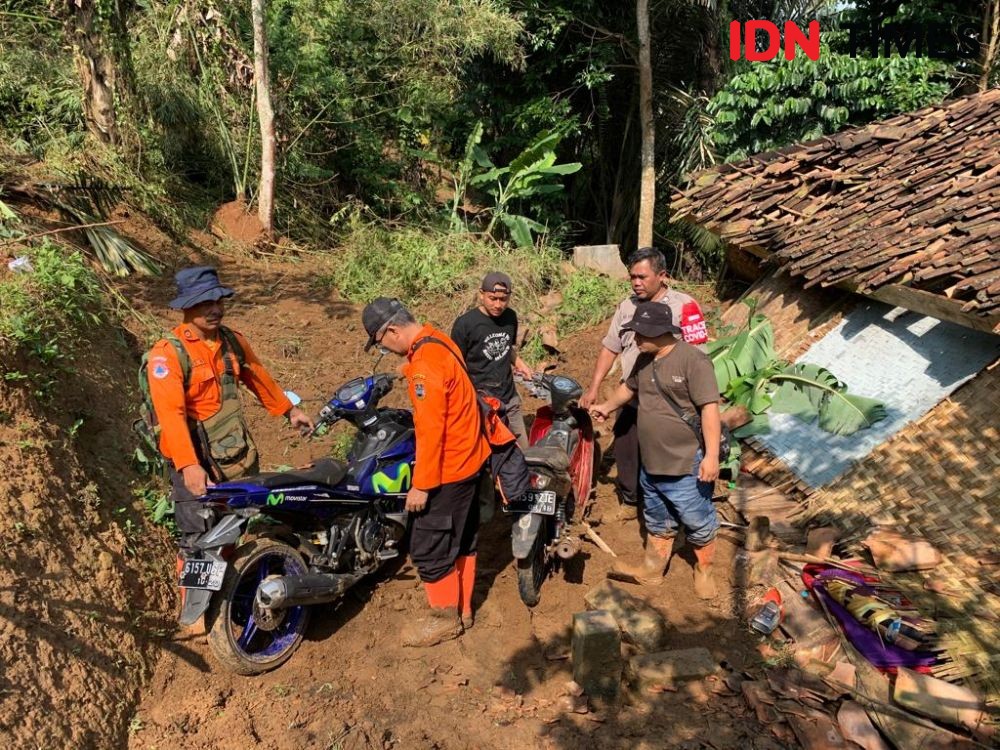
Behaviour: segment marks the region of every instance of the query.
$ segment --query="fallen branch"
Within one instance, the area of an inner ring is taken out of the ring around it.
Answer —
[[[600,549],[613,557],[617,558],[617,554],[612,549],[597,533],[586,521],[582,524],[586,536]]]
[[[867,565],[854,566],[845,564],[833,558],[825,557],[818,557],[813,555],[784,552],[780,552],[778,555],[779,560],[786,560],[792,562],[799,562],[830,565],[851,572],[865,572],[873,574],[879,572]]]
[[[64,232],[82,230],[91,228],[121,224],[126,223],[127,220],[115,220],[113,221],[99,222],[83,224],[49,230],[23,237],[9,238],[0,242],[1,245],[23,242],[41,237]]]

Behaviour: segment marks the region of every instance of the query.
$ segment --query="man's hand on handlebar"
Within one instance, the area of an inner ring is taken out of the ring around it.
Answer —
[[[292,427],[298,429],[301,435],[306,436],[310,434],[314,431],[315,427],[313,420],[298,407],[292,407],[287,414],[289,420]]]
[[[181,472],[185,487],[191,494],[197,497],[204,496],[207,492],[207,487],[214,486],[214,483],[210,481],[206,472],[203,467],[197,464],[192,464],[183,468]]]

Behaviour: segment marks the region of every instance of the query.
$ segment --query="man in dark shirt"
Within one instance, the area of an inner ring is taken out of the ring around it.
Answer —
[[[520,399],[515,389],[513,374],[516,372],[529,381],[533,376],[532,370],[518,355],[516,346],[518,326],[517,313],[508,306],[512,292],[511,277],[499,272],[491,272],[483,279],[479,295],[479,306],[460,316],[453,325],[451,337],[462,353],[471,378],[477,389],[495,397],[503,404],[510,429],[515,435],[522,449],[527,448],[527,437]]]
[[[719,520],[711,498],[718,473],[721,430],[719,404],[720,396],[711,360],[697,348],[677,338],[682,329],[674,323],[671,307],[654,302],[641,302],[625,328],[634,332],[640,353],[630,374],[606,402],[592,406],[591,411],[600,422],[638,396],[638,436],[641,460],[640,481],[647,538],[644,562],[637,566],[621,566],[617,576],[650,584],[660,583],[671,556],[675,533],[682,527],[695,552],[694,592],[700,599],[712,599],[716,592],[710,572]],[[666,394],[688,415],[700,414],[702,439],[672,406]]]

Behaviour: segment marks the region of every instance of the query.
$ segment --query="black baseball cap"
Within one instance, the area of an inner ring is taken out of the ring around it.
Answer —
[[[486,275],[481,284],[481,290],[487,292],[495,292],[499,291],[508,294],[512,294],[512,281],[509,276],[501,272],[491,272]]]
[[[369,337],[364,350],[368,351],[374,344],[378,332],[400,312],[406,310],[405,306],[396,298],[379,297],[366,305],[362,312],[362,323]]]
[[[623,326],[623,330],[630,330],[645,337],[653,338],[667,334],[681,334],[681,329],[674,323],[672,313],[669,305],[652,301],[646,301],[637,305],[634,317]]]

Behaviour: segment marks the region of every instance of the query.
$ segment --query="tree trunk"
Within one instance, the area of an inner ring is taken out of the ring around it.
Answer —
[[[265,22],[265,0],[251,0],[254,41],[254,70],[258,116],[261,136],[261,170],[258,197],[258,215],[264,234],[269,238],[273,236],[273,214],[276,140],[274,126],[274,116],[270,93],[268,55]]]
[[[998,52],[1000,52],[1000,0],[987,0],[984,7],[983,28],[981,39],[981,53],[980,64],[981,72],[978,84],[978,92],[985,92],[989,87],[989,82],[994,65],[998,64]]]
[[[118,140],[115,104],[116,70],[114,57],[102,42],[95,0],[69,0],[67,4],[67,17],[77,70],[83,87],[83,106],[85,122],[89,131],[104,143],[115,144]]]
[[[644,247],[653,245],[653,225],[655,202],[655,129],[652,98],[652,76],[648,0],[637,0],[636,9],[639,46],[639,103],[641,134],[641,160],[640,199],[638,223],[638,247]]]

